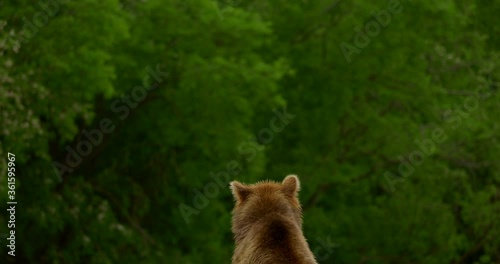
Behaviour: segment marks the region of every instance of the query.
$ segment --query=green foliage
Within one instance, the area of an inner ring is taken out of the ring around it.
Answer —
[[[499,87],[499,3],[486,1],[399,1],[400,12],[392,12],[391,1],[269,1],[157,0],[141,1],[91,0],[58,2],[54,1],[4,1],[0,6],[0,172],[7,176],[7,152],[16,154],[16,258],[8,257],[6,246],[1,247],[8,263],[202,263],[230,263],[233,247],[229,218],[233,203],[227,183],[234,179],[249,183],[264,179],[280,180],[289,173],[298,174],[302,182],[300,197],[304,210],[304,231],[312,250],[323,256],[320,263],[500,263],[500,164]],[[114,130],[103,135],[76,167],[67,163],[68,149],[78,151],[82,141],[88,141],[87,133],[101,129],[103,120],[109,120]],[[377,33],[369,33],[367,45],[357,45],[358,32],[372,23],[380,25]],[[0,202],[5,211],[8,187],[6,177],[0,177]],[[7,233],[8,214],[1,213],[0,234]],[[375,17],[387,11],[391,18],[384,27]],[[276,117],[283,111],[294,116],[284,124]],[[60,177],[54,162],[70,167]],[[338,244],[332,252],[323,248],[326,240]],[[358,49],[346,55],[342,42]],[[191,214],[180,211],[180,205],[191,208]],[[45,14],[46,23],[42,23],[38,14]]]

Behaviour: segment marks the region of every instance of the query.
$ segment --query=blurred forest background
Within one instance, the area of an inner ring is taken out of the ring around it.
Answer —
[[[0,207],[1,263],[201,263],[230,263],[233,247],[230,220],[233,201],[227,184],[231,179],[249,183],[264,179],[282,180],[287,174],[296,173],[303,183],[300,197],[304,210],[304,232],[320,263],[500,263],[500,95],[499,91],[500,1],[479,0],[408,1],[215,0],[73,0],[4,0],[0,2]],[[16,154],[16,258],[7,255],[7,152]]]

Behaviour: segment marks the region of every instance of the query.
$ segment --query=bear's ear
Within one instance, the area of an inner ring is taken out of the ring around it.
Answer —
[[[289,175],[287,176],[286,176],[282,183],[282,189],[285,195],[289,196],[290,197],[295,197],[297,196],[300,189],[300,182],[297,176],[295,175]]]
[[[239,203],[244,202],[251,193],[251,188],[245,185],[244,185],[237,181],[234,181],[230,183],[230,188],[232,192],[234,199]]]

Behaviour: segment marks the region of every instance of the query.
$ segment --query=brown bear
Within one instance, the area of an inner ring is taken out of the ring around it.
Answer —
[[[300,187],[299,179],[294,175],[289,175],[280,183],[265,181],[250,185],[242,184],[236,181],[231,182],[230,187],[236,201],[232,219],[232,230],[236,244],[232,260],[232,264],[279,264],[283,263],[304,264],[317,263],[307,243],[302,231],[302,210],[298,198]]]

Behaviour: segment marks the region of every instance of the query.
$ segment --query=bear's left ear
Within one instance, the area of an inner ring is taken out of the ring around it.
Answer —
[[[251,194],[251,190],[249,186],[244,185],[237,181],[232,181],[230,184],[230,188],[235,199],[237,203],[240,203],[245,201],[247,197]]]
[[[289,175],[287,176],[286,176],[282,183],[282,189],[285,195],[289,196],[290,197],[295,197],[297,196],[300,189],[300,182],[297,176],[295,175]]]

